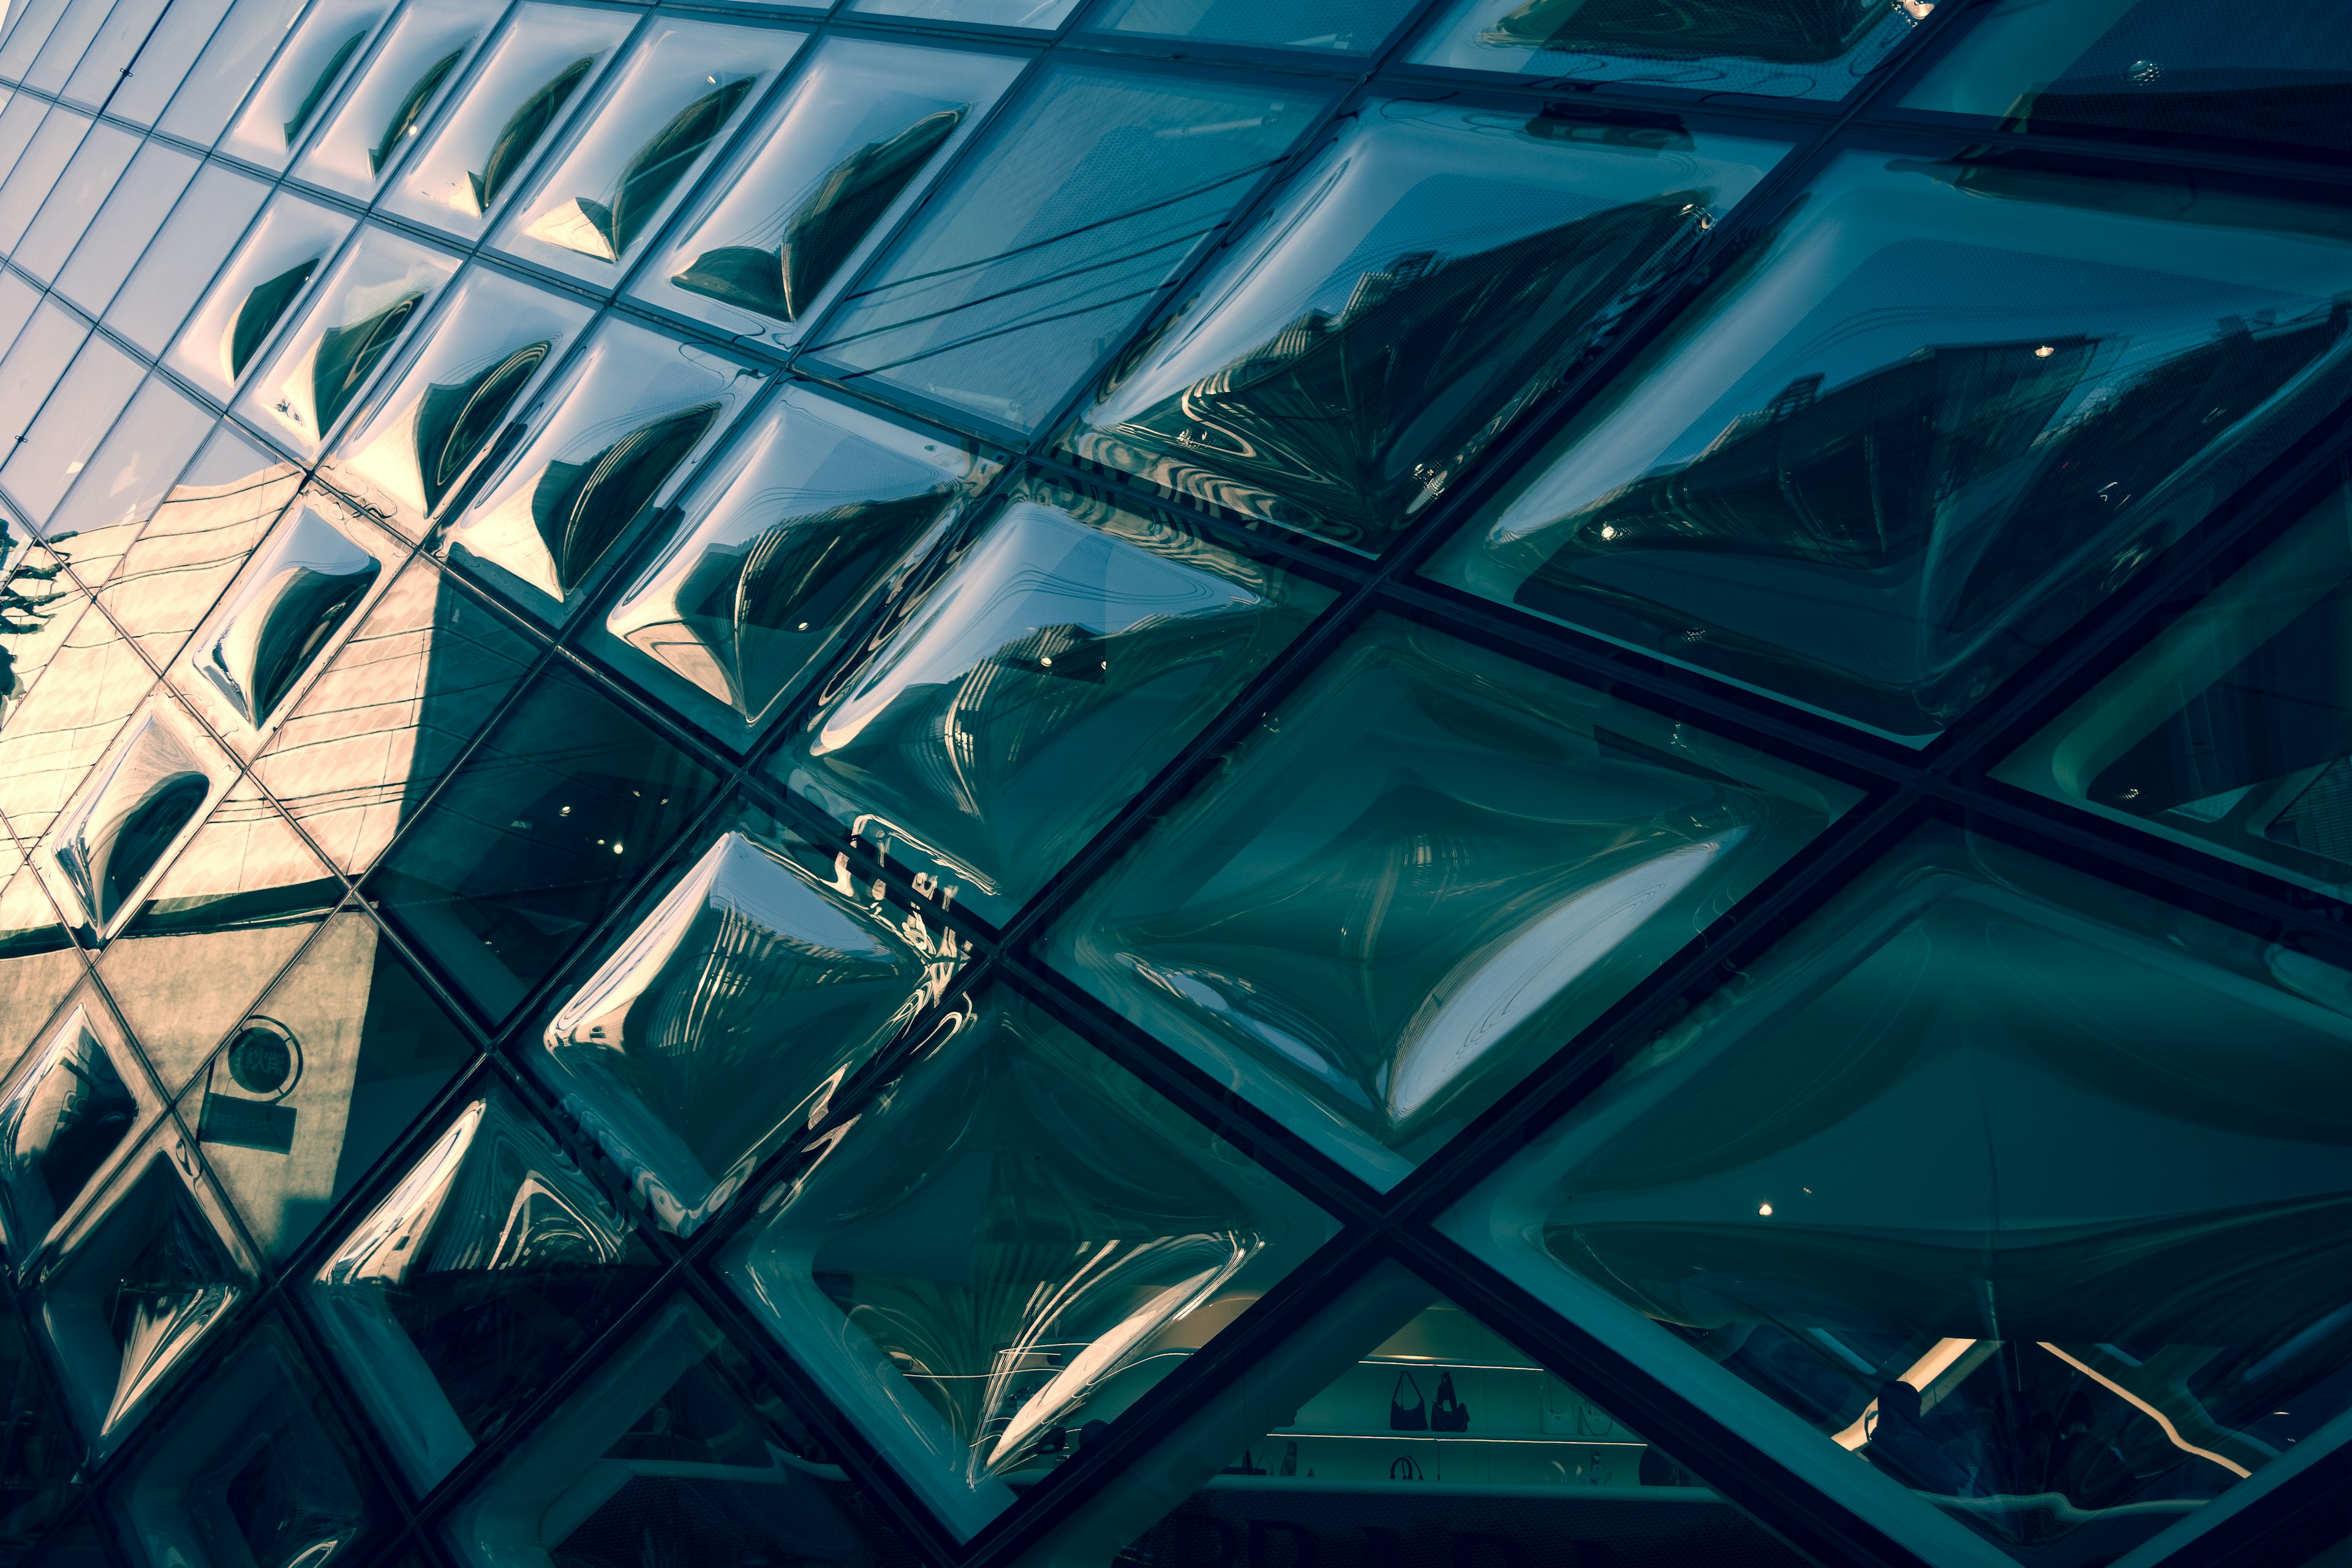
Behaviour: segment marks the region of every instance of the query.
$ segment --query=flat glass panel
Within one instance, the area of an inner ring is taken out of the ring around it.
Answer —
[[[1147,310],[1152,295],[1207,241],[1325,106],[1325,89],[1298,80],[1278,89],[1235,80],[1140,73],[1092,64],[1051,67],[945,190],[824,325],[814,352],[852,381],[866,377],[1025,432],[1037,426]]]
[[[630,1178],[634,1194],[664,1229],[689,1235],[733,1197],[758,1161],[823,1116],[840,1083],[938,999],[965,953],[954,930],[869,895],[840,861],[748,807],[657,895],[645,899],[597,967],[553,1010],[528,1058],[568,1115]]]
[[[0,76],[18,80],[37,57],[41,47],[61,19],[71,0],[29,0],[23,7],[13,7],[6,18],[0,18],[6,25],[5,45],[0,45]]]
[[[501,1089],[471,1101],[421,1152],[402,1180],[362,1217],[309,1283],[308,1297],[324,1336],[412,1483],[428,1489],[480,1442],[497,1437],[654,1280],[657,1261],[614,1208],[529,1112]]]
[[[115,0],[104,9],[104,22],[73,69],[61,96],[94,110],[125,86],[124,74],[136,57],[144,64],[151,34],[154,33],[171,0]],[[158,38],[158,47],[169,49],[169,41]]]
[[[478,266],[466,270],[391,389],[356,419],[321,470],[327,480],[412,539],[423,540],[433,514],[459,505],[468,497],[467,479],[512,416],[527,406],[522,395],[553,369],[593,313],[583,304]]]
[[[347,213],[282,192],[269,203],[182,331],[163,362],[174,371],[225,403],[246,371],[258,364],[278,327],[296,318],[297,308],[310,296],[354,223]]]
[[[218,143],[218,150],[271,170],[285,169],[296,147],[321,123],[336,92],[362,59],[373,33],[393,7],[384,0],[315,0]]]
[[[104,323],[140,348],[160,355],[269,195],[268,185],[217,163],[208,163],[189,182],[158,232],[124,214],[123,252],[112,258],[89,260],[91,300],[102,286],[113,296]],[[60,287],[69,290],[91,247],[87,241]],[[150,231],[154,237],[131,267],[131,253]],[[121,282],[126,271],[129,281],[116,293],[104,279]],[[159,206],[170,199],[159,189],[155,198]]]
[[[486,1013],[501,1018],[564,957],[692,817],[715,786],[715,776],[568,672],[548,672],[450,779],[415,830],[396,847],[368,884],[368,893]]]
[[[502,454],[485,458],[482,486],[461,511],[454,503],[443,546],[450,560],[477,573],[535,616],[560,620],[569,616],[595,571],[636,525],[669,498],[698,455],[708,451],[764,381],[765,374],[697,344],[682,342],[611,317],[499,442]]]
[[[89,117],[58,106],[47,116],[0,188],[0,251],[13,250],[25,235],[93,123]]]
[[[1543,77],[1811,100],[1841,100],[1889,57],[1934,7],[1930,0],[1815,0],[1802,4],[1759,4],[1754,0],[1696,0],[1675,5],[1612,0],[1461,0],[1430,29],[1411,58],[1414,64]]]
[[[2340,212],[2204,190],[1994,166],[1896,160],[1854,152],[1832,163],[1785,220],[1463,531],[1430,570],[1441,580],[1917,744],[1930,740],[2340,403],[2352,384],[2352,337],[2341,295],[2352,283],[2352,226]]]
[[[640,274],[632,292],[658,307],[694,316],[723,331],[787,347],[836,295],[1006,89],[1025,61],[1017,55],[959,53],[839,36],[824,43],[764,121],[743,137],[740,156],[712,183],[717,192],[681,225],[671,245]]]
[[[205,1158],[263,1256],[281,1264],[289,1258],[475,1056],[471,1045],[363,914],[349,911],[336,915],[293,964],[240,1021],[179,1100],[182,1121],[195,1131]]]
[[[49,279],[70,252],[142,143],[136,137],[111,125],[97,125],[85,136],[22,240],[9,254],[9,260],[36,278]]]
[[[1075,10],[1078,0],[852,0],[845,11],[924,20],[936,20],[1012,28],[1045,30],[1055,28]]]
[[[761,91],[805,41],[806,35],[794,30],[754,29],[656,18],[631,52],[571,145],[552,159],[531,194],[514,207],[495,241],[500,249],[611,289],[756,101]]]
[[[883,606],[895,601],[1001,466],[968,441],[896,423],[803,384],[793,384],[770,405],[762,419],[687,497],[671,537],[609,610],[592,646],[733,747],[745,747]]]
[[[255,773],[335,865],[355,877],[366,871],[457,759],[461,751],[531,667],[541,651],[514,626],[427,561],[419,559],[395,576],[281,724],[255,765]]]
[[[1126,1542],[1117,1559],[1144,1568],[1281,1563],[1363,1565],[1450,1563],[1474,1568],[1559,1562],[1655,1568],[1793,1568],[1807,1561],[1773,1539],[1616,1415],[1396,1265],[1385,1263],[1348,1285],[1312,1325],[1261,1359],[1237,1384],[1202,1403],[1176,1436],[1112,1484],[1055,1542]]]
[[[412,327],[421,321],[458,266],[457,258],[374,226],[367,226],[319,283],[303,315],[238,399],[236,410],[300,455],[314,457],[342,414],[352,409]]]
[[[2352,497],[2339,490],[1995,771],[1995,776],[2178,843],[2192,844],[2336,897],[2352,888],[2352,836],[2346,832],[2352,750]]]
[[[37,524],[46,521],[69,486],[73,484],[143,379],[146,367],[106,340],[92,333],[24,433],[23,440],[0,468],[0,484],[27,520]]]
[[[5,110],[0,110],[0,181],[4,181],[40,128],[47,114],[50,106],[30,95],[17,95],[9,100]]]
[[[96,1458],[110,1452],[137,1426],[164,1389],[191,1369],[200,1367],[218,1331],[253,1290],[252,1271],[190,1147],[167,1121],[119,1173],[110,1191],[70,1226],[38,1275],[37,1312],[71,1406]]]
[[[1242,0],[1110,0],[1087,19],[1089,30],[1149,37],[1353,53],[1375,51],[1413,8],[1411,0],[1276,0],[1272,3],[1245,3]]]
[[[1903,100],[1906,108],[2000,118],[2012,131],[2072,131],[2123,136],[2215,137],[2352,153],[2352,34],[2338,16],[2307,16],[2273,11],[2225,12],[2171,0],[2109,0],[2089,5],[2051,5],[2042,0],[2008,0],[1974,26]]]
[[[879,1106],[840,1129],[814,1166],[766,1198],[754,1226],[723,1255],[725,1274],[757,1316],[958,1534],[969,1537],[1070,1455],[1083,1425],[1117,1416],[1334,1233],[1329,1218],[1090,1047],[1014,995],[994,990]]]
[[[84,970],[44,889],[37,871],[26,867],[24,854],[8,836],[0,832],[0,1073],[15,1068],[33,1046]]]
[[[33,539],[12,537],[12,531],[0,526],[0,591],[8,596],[0,603],[0,726],[4,728],[78,622],[89,601],[59,547]],[[14,844],[7,835],[0,832],[0,853],[7,853]]]
[[[941,894],[1004,922],[1333,598],[1330,589],[1230,552],[1178,529],[1076,495],[1024,483],[985,530],[952,552],[952,567],[907,610],[896,629],[770,766],[779,777],[856,834],[943,882]]]
[[[30,425],[90,333],[85,321],[51,301],[43,300],[0,362],[0,438],[13,445]]]
[[[44,525],[51,539],[75,553],[75,573],[87,584],[102,584],[108,575],[89,552],[99,538],[117,538],[153,511],[200,447],[213,426],[215,416],[160,375],[150,375]]]
[[[1377,552],[1467,470],[1528,403],[1549,388],[1785,151],[1777,143],[1388,100],[1368,105],[1343,123],[1327,152],[1297,175],[1250,237],[1176,302],[1081,409],[1061,445],[1084,459],[1227,508]]]
[[[526,4],[488,54],[466,90],[416,154],[403,165],[382,197],[388,209],[471,240],[485,233],[491,212],[520,185],[535,154],[550,143],[566,111],[585,102],[600,71],[635,21],[632,14]]]
[[[420,0],[406,6],[390,26],[362,75],[295,166],[296,177],[362,200],[369,197],[425,127],[445,91],[462,74],[467,57],[496,19],[496,12],[464,0]]]
[[[1376,1186],[1389,1188],[1794,854],[1859,796],[1853,791],[1450,637],[1379,616],[1271,714],[1208,784],[1082,899],[1052,938],[1051,962]]]
[[[180,132],[208,147],[267,58],[266,51],[252,58],[241,80],[235,71],[240,51],[274,25],[268,42],[276,43],[299,7],[287,0],[240,0],[232,12],[232,0],[171,0],[130,63],[130,74],[116,84],[107,105],[110,113],[142,126],[154,124],[187,77],[201,63],[212,86],[227,98],[214,97],[210,108],[215,117],[208,127],[194,124],[201,111],[194,100],[181,106]],[[224,18],[233,16],[234,25],[223,26]]]
[[[1444,1228],[1676,1388],[1726,1414],[1752,1441],[1806,1446],[1788,1459],[1853,1492],[1865,1466],[1898,1488],[1872,1487],[1874,1509],[1925,1495],[1967,1531],[2032,1561],[2108,1562],[2305,1445],[2315,1452],[2352,1397],[2343,1248],[2334,1220],[2352,1170],[2344,1105],[2352,1023],[2352,979],[2330,965],[1956,830],[1932,826],[1906,841],[1723,992],[1703,1003],[1447,1215]]]
[[[702,1568],[761,1568],[775,1563],[853,1563],[882,1568],[916,1568],[919,1559],[786,1401],[693,1303],[681,1298],[665,1304],[649,1323],[453,1512],[446,1526],[462,1562],[481,1568],[520,1568],[550,1562],[582,1568],[633,1562],[648,1541]]]
[[[73,0],[44,43],[24,79],[26,85],[45,92],[58,92],[64,85],[112,7],[115,0]]]
[[[0,813],[28,843],[39,840],[155,679],[133,645],[95,607],[78,616],[29,691],[12,702],[0,732]]]
[[[134,1561],[151,1568],[280,1568],[296,1563],[317,1564],[362,1550],[383,1511],[349,1435],[291,1335],[275,1320],[266,1320],[186,1406],[174,1413],[110,1487],[112,1506]]]

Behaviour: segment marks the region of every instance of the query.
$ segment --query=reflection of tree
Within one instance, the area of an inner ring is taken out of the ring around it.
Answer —
[[[52,613],[49,592],[37,596],[19,588],[18,584],[51,585],[65,568],[64,557],[52,550],[49,563],[37,566],[21,558],[5,518],[0,516],[0,638],[29,636],[40,631]],[[21,696],[11,649],[0,642],[0,715],[5,715],[9,704]]]

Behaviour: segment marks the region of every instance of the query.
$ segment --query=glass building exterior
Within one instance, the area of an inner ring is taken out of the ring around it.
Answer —
[[[2352,11],[2182,0],[10,0],[0,52],[0,1568],[2178,1568],[2352,1562]]]

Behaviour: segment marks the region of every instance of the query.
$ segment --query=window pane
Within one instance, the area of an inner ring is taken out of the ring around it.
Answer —
[[[185,189],[157,233],[124,216],[125,254],[108,262],[89,261],[89,277],[129,280],[107,308],[104,323],[140,348],[160,355],[269,195],[268,186],[218,163],[206,164]],[[132,268],[129,255],[133,230],[140,237],[155,232]],[[69,289],[83,262],[79,256],[61,287]],[[92,301],[102,286],[112,294],[111,284],[88,283]],[[156,199],[160,206],[171,198],[159,189]]]
[[[1363,53],[1376,50],[1413,7],[1405,0],[1375,0],[1369,4],[1348,0],[1276,0],[1272,3],[1246,3],[1243,0],[1111,0],[1087,19],[1090,30],[1246,45]]]
[[[53,279],[141,145],[137,138],[115,127],[102,124],[95,127],[83,140],[21,242],[10,254],[10,260],[37,279]]]
[[[368,199],[426,123],[444,92],[461,74],[468,56],[496,19],[495,13],[461,0],[442,0],[441,4],[411,4],[394,22],[344,100],[325,122],[296,167],[297,177],[362,200]]]
[[[320,0],[308,12],[265,73],[219,143],[220,150],[271,170],[285,169],[296,147],[320,124],[338,89],[352,74],[378,26],[393,7],[383,0]]]
[[[259,363],[278,327],[296,318],[297,306],[310,295],[354,223],[348,213],[284,193],[272,199],[179,334],[164,363],[198,386],[225,403],[246,372]],[[137,279],[126,293],[137,292]]]

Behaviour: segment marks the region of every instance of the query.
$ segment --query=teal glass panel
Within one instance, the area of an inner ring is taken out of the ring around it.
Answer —
[[[1013,430],[1034,431],[1148,310],[1151,298],[1219,228],[1327,106],[1326,89],[1299,79],[1282,85],[1140,73],[1096,63],[1051,65],[883,259],[815,331],[812,353],[847,381],[867,380],[951,405]]]
[[[1050,962],[1378,1187],[1394,1184],[1820,832],[1859,793],[1450,637],[1381,615],[1346,644],[1228,758],[1220,773],[1081,899],[1051,938]]]
[[[1087,20],[1089,30],[1145,37],[1360,54],[1375,51],[1414,7],[1406,0],[1378,0],[1357,4],[1349,0],[1277,0],[1265,4],[1247,4],[1241,0],[1110,0]]]
[[[776,774],[857,834],[943,883],[943,892],[1001,923],[1020,907],[1333,598],[1330,590],[1210,544],[1182,531],[1069,493],[1025,483],[986,529],[955,553],[951,568],[904,612],[898,626],[772,764]]]
[[[2177,843],[2189,844],[2339,898],[2352,890],[2352,493],[2337,490],[2258,558],[2163,631],[2147,647],[1994,771],[1995,776]]]
[[[1934,9],[1933,0],[1682,0],[1675,5],[1642,0],[1460,0],[1429,31],[1412,57],[1413,64],[1717,93],[1832,100],[1843,98],[1888,58]]]
[[[878,1106],[839,1128],[797,1179],[770,1193],[721,1267],[745,1302],[957,1533],[970,1536],[1076,1451],[1090,1423],[1113,1420],[1333,1233],[1331,1221],[1247,1158],[1027,1003],[999,989],[971,1007]]]
[[[1926,744],[2342,403],[2352,387],[2352,223],[2341,211],[2215,189],[2053,173],[2015,164],[1897,159],[1853,151],[1831,164],[1776,227],[1479,515],[1430,570],[1441,580],[1913,743]]]
[[[2352,1331],[2340,1215],[2352,1198],[2352,976],[2332,965],[1949,827],[1929,826],[1898,847],[1744,974],[1640,1052],[1581,1105],[1447,1214],[1443,1228],[1667,1382],[1914,1542],[1939,1556],[1964,1558],[1970,1535],[2032,1562],[2109,1562],[2273,1471],[2299,1468],[2352,1430]]]
[[[1967,33],[1905,97],[1903,107],[1999,118],[2010,131],[2071,131],[2107,136],[2209,137],[2352,153],[2352,34],[2338,16],[2320,19],[2272,10],[2237,12],[2166,0],[2125,0],[2119,4],[2058,5],[2007,0]]]
[[[727,1205],[761,1158],[824,1115],[844,1080],[934,1005],[966,957],[957,932],[919,910],[889,906],[837,860],[748,807],[665,890],[636,911],[624,936],[551,1014],[528,1059],[570,1116],[630,1178],[635,1194],[664,1229],[688,1235]]]
[[[1097,388],[1060,442],[1076,457],[1255,518],[1285,523],[1376,553],[1462,478],[1530,402],[1550,387],[1781,154],[1781,145],[1743,138],[1580,123],[1559,118],[1384,99],[1342,121],[1327,151],[1294,178],[1251,235],[1171,307]]]

